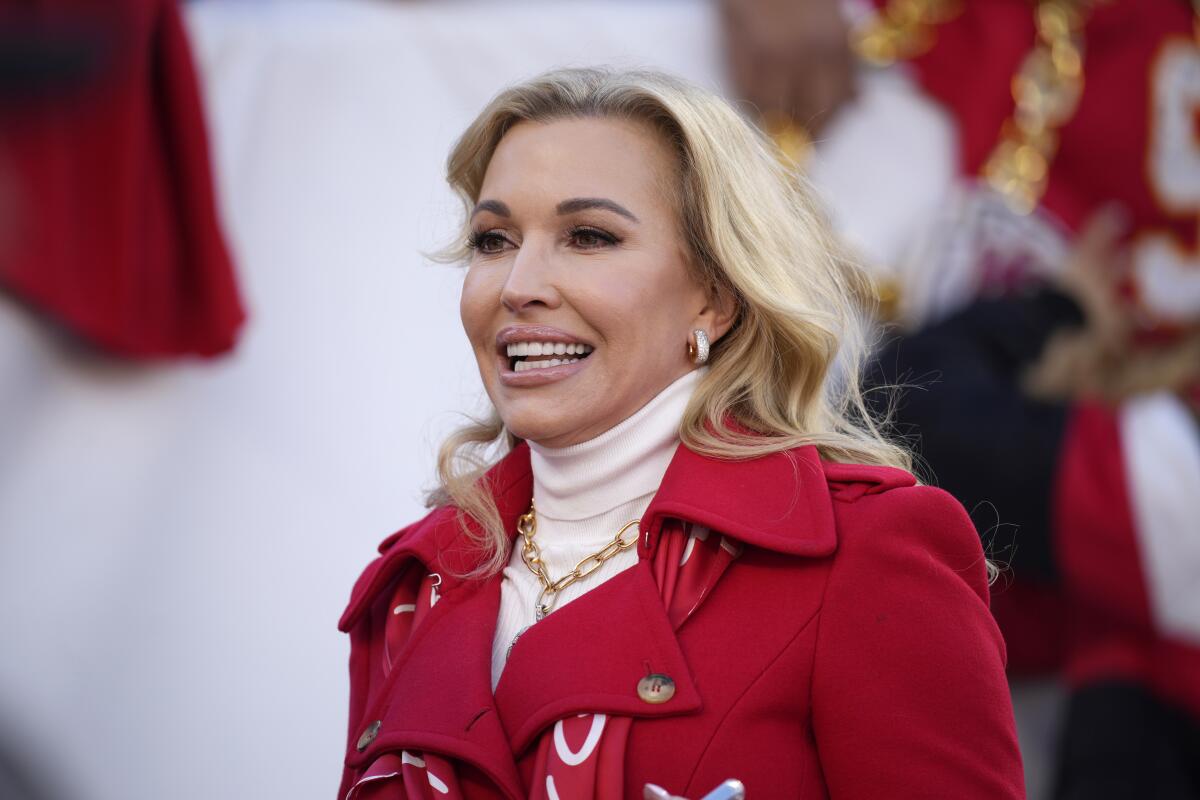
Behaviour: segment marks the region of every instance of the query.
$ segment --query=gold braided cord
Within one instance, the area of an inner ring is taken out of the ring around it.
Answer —
[[[936,39],[935,27],[960,13],[962,6],[961,0],[891,0],[868,23],[851,35],[851,45],[858,56],[870,64],[884,66],[921,55],[931,49]]]
[[[1058,129],[1073,117],[1083,90],[1083,27],[1092,8],[1104,0],[1039,0],[1034,9],[1037,42],[1022,62],[1011,84],[1015,107],[1012,117],[1003,124],[999,141],[981,169],[985,182],[1003,197],[1010,208],[1023,215],[1033,212],[1045,192],[1050,166],[1059,146]],[[871,21],[852,35],[852,47],[863,60],[876,65],[886,65],[921,55],[934,45],[936,26],[956,16],[963,9],[960,0],[891,0]]]
[[[1015,103],[1014,113],[1002,128],[999,141],[982,168],[984,180],[1004,198],[1011,209],[1020,214],[1029,214],[1036,208],[1046,190],[1050,166],[1059,146],[1058,130],[1073,117],[1083,91],[1084,81],[1083,65],[1084,49],[1082,29],[1097,0],[1041,0],[1034,11],[1038,41],[1026,56],[1013,79],[1012,92]]]

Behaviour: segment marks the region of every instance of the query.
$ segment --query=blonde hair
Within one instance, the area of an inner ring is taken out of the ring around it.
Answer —
[[[872,297],[864,273],[844,255],[804,178],[778,161],[773,145],[722,99],[684,81],[658,72],[591,69],[559,69],[508,88],[494,98],[454,145],[447,162],[447,178],[469,211],[477,202],[488,163],[504,134],[518,122],[597,117],[644,123],[659,134],[676,156],[676,180],[672,193],[695,280],[736,301],[737,315],[733,327],[712,347],[710,367],[693,394],[680,426],[681,442],[697,453],[724,459],[747,459],[813,444],[827,460],[912,468],[909,452],[885,438],[865,404],[858,379],[868,349],[865,298]],[[462,524],[483,549],[475,575],[494,574],[506,563],[509,538],[483,476],[489,466],[517,443],[493,410],[490,420],[474,420],[446,439],[437,458],[440,487],[429,496],[430,505],[455,505]],[[466,261],[469,251],[461,244],[441,253],[443,260]],[[472,532],[466,518],[477,520],[481,532]]]

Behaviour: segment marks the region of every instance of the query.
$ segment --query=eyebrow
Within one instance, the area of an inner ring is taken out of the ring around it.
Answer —
[[[626,218],[634,222],[640,223],[639,219],[630,211],[614,201],[604,198],[573,198],[560,202],[556,207],[556,214],[564,215],[588,209],[602,209],[610,211]],[[505,203],[497,200],[482,200],[474,207],[471,213],[471,218],[484,211],[488,211],[503,217],[511,217],[511,211]]]
[[[641,222],[634,214],[614,201],[603,198],[573,198],[559,203],[556,207],[556,212],[560,215],[568,214],[587,209],[603,209],[613,212],[634,222]]]
[[[511,217],[511,212],[508,206],[503,202],[496,200],[485,200],[478,203],[472,211],[471,218],[483,211],[489,211],[503,217]]]

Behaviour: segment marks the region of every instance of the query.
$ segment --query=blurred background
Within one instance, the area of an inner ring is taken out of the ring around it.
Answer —
[[[353,581],[385,535],[421,515],[438,439],[483,398],[456,312],[461,271],[425,259],[457,233],[460,209],[441,178],[449,146],[497,89],[554,66],[603,64],[664,68],[728,96],[819,189],[836,227],[875,279],[879,349],[868,377],[873,386],[908,386],[898,403],[878,402],[921,455],[923,476],[961,499],[1002,571],[992,605],[1004,633],[1031,798],[1200,798],[1200,22],[1190,0],[199,0],[3,0],[0,4],[0,799],[90,800],[332,797],[345,739],[347,643],[334,627]]]

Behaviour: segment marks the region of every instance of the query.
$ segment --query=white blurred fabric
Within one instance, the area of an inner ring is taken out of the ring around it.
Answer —
[[[1200,643],[1200,523],[1195,517],[1200,501],[1200,437],[1195,417],[1182,399],[1173,393],[1164,391],[1135,398],[1121,407],[1119,419],[1122,448],[1139,551],[1152,615],[1162,634],[1195,645]]]
[[[362,0],[206,1],[186,7],[206,99],[223,215],[251,316],[236,354],[214,362],[137,366],[112,363],[69,346],[9,302],[0,300],[0,689],[0,735],[17,737],[76,799],[332,798],[344,748],[347,641],[334,627],[353,580],[385,535],[422,514],[421,491],[430,483],[435,443],[461,412],[479,408],[480,389],[456,315],[460,272],[421,258],[454,236],[460,210],[441,179],[444,159],[453,140],[491,95],[507,83],[557,65],[609,64],[662,67],[719,90],[722,86],[718,30],[711,5],[683,0],[544,2],[366,2]],[[818,168],[838,218],[872,261],[889,264],[912,222],[893,207],[939,191],[912,185],[949,171],[936,150],[942,139],[902,134],[942,124],[918,101],[895,100],[869,80],[863,98],[839,125],[868,137],[872,120],[892,126],[904,151],[853,152],[824,142]]]

